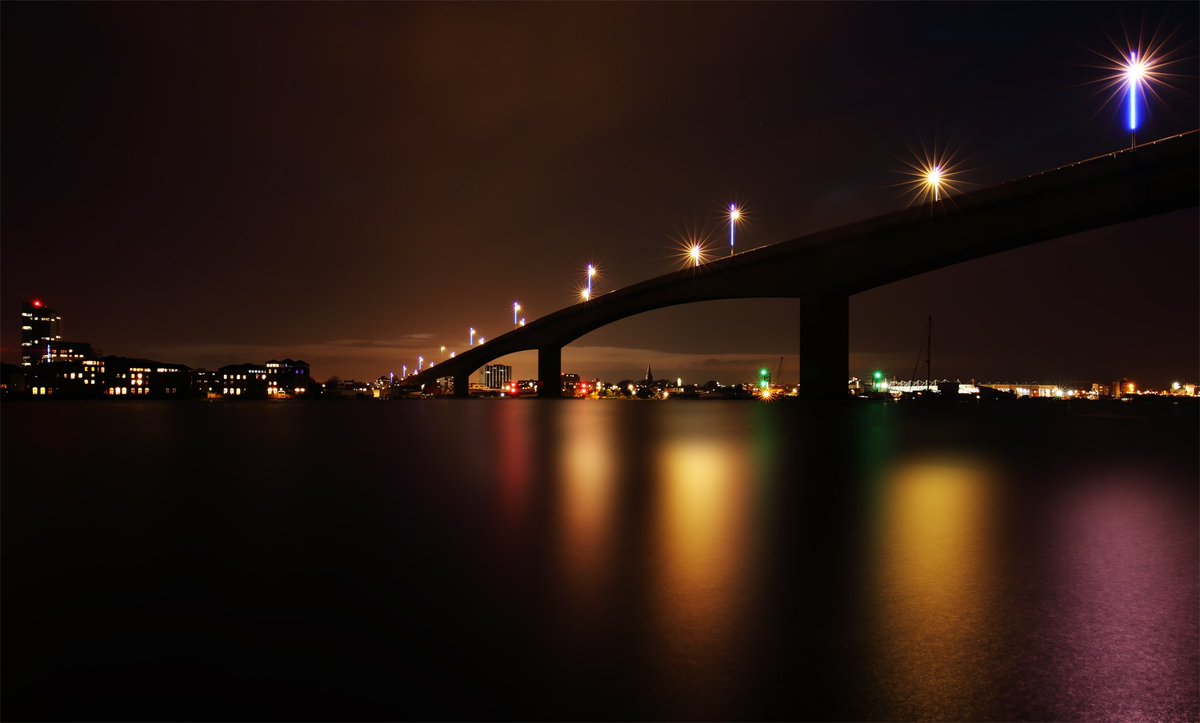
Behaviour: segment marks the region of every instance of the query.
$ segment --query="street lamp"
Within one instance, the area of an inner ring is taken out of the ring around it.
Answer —
[[[1123,68],[1123,74],[1126,86],[1128,106],[1128,127],[1131,133],[1131,149],[1136,149],[1136,135],[1139,122],[1138,111],[1138,95],[1144,95],[1143,87],[1145,83],[1151,66],[1144,57],[1139,57],[1138,51],[1132,51],[1127,58]]]
[[[735,236],[735,227],[742,217],[742,212],[739,207],[732,203],[728,206],[728,213],[730,236],[730,256],[734,254]]]
[[[474,347],[474,338],[476,331],[472,326],[469,330],[469,347]]]
[[[520,303],[514,300],[513,307],[513,320],[514,325],[517,325],[519,320],[518,318],[518,314],[521,309]]]
[[[928,189],[932,189],[934,202],[940,201],[940,192],[943,175],[943,171],[940,165],[935,164],[926,169],[924,175],[924,182]]]
[[[961,164],[956,158],[956,152],[935,147],[931,150],[922,149],[919,155],[910,162],[905,162],[909,170],[900,172],[909,177],[900,184],[909,188],[910,203],[937,203],[941,201],[944,194],[948,201],[965,183],[961,178],[962,173]]]
[[[588,264],[587,269],[587,297],[590,298],[593,286],[593,280],[598,273],[596,267],[592,264]]]
[[[418,370],[419,372],[423,370],[423,363],[424,361],[423,356],[418,356]]]

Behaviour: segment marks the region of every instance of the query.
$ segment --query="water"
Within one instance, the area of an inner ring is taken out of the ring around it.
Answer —
[[[1197,415],[1195,406],[1076,403],[943,407],[789,403],[448,400],[419,402],[209,403],[6,403],[3,409],[3,716],[8,719],[926,719],[1196,720],[1198,714],[1200,575]]]

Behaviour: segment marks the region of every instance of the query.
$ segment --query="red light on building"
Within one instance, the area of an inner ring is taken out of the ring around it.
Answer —
[[[32,306],[36,308],[41,308],[43,307],[43,303],[40,299],[36,299],[32,301]]]

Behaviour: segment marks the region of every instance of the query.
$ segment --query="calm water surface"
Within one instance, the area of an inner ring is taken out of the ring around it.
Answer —
[[[5,403],[2,412],[3,716],[7,719],[946,719],[1195,720],[1198,716],[1200,569],[1197,408],[1083,404],[934,407],[840,404],[450,400],[382,403]]]

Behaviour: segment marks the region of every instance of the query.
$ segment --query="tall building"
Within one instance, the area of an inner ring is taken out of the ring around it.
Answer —
[[[28,367],[42,360],[48,345],[61,341],[61,326],[62,318],[38,299],[22,302],[21,341],[22,366]]]
[[[482,372],[483,385],[489,389],[500,389],[505,387],[512,379],[512,369],[511,365],[495,364],[484,365]]]

